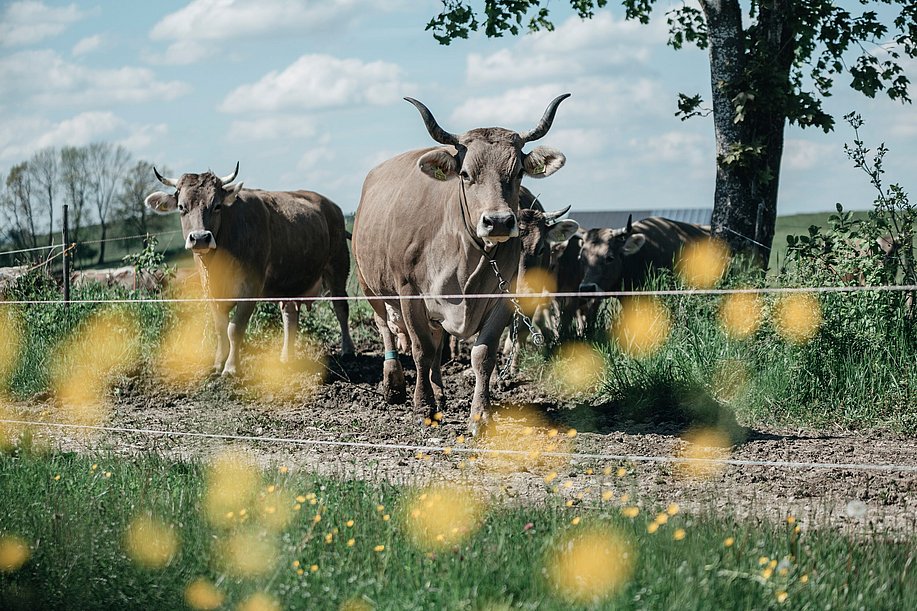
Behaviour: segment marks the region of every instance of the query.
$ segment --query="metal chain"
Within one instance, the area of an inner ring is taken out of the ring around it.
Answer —
[[[518,321],[521,319],[528,328],[534,345],[540,347],[544,345],[544,335],[536,329],[531,318],[524,313],[517,298],[510,298],[514,308],[512,324],[510,328],[510,337],[512,344],[512,351],[507,357],[504,367],[497,372],[501,380],[506,380],[511,366],[516,353],[519,349],[518,336]],[[505,293],[509,293],[508,287],[509,283],[502,277],[496,260],[488,256],[492,269],[498,281],[498,285],[501,292]]]

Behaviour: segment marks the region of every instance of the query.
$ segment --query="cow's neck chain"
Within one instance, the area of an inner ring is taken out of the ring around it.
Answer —
[[[518,322],[520,318],[529,330],[534,345],[541,347],[544,343],[544,335],[536,329],[531,318],[524,313],[518,299],[510,298],[514,308],[512,325],[510,329],[510,335],[513,346],[513,353],[508,356],[506,365],[500,373],[500,378],[505,379],[518,347]],[[468,222],[467,201],[464,186],[464,182],[459,176],[460,184],[460,208],[464,226],[473,243],[481,252],[483,257],[487,259],[498,281],[499,290],[504,293],[509,293],[509,283],[503,278],[496,260],[488,251],[471,229]],[[495,248],[499,247],[499,243]]]

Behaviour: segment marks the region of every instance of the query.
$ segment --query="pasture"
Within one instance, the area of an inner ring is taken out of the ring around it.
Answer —
[[[894,305],[893,293],[818,294],[818,322],[781,322],[781,295],[761,295],[761,323],[743,339],[731,335],[722,314],[725,295],[660,297],[669,325],[650,351],[635,353],[607,332],[622,315],[611,307],[591,338],[524,350],[520,374],[495,381],[496,411],[492,433],[477,439],[466,434],[473,383],[466,351],[443,368],[450,405],[438,420],[426,420],[408,404],[388,406],[380,397],[382,350],[365,301],[352,304],[350,324],[358,355],[346,359],[337,355],[338,333],[330,304],[320,303],[301,319],[298,357],[284,367],[278,361],[281,321],[275,305],[261,304],[254,317],[241,377],[231,380],[207,378],[209,323],[201,304],[148,302],[141,293],[90,286],[76,290],[69,308],[60,303],[57,286],[37,274],[20,283],[7,298],[50,302],[4,308],[4,420],[71,424],[82,428],[3,424],[2,530],[2,595],[5,608],[101,608],[129,600],[151,608],[554,608],[613,605],[625,608],[811,607],[830,599],[835,608],[858,608],[864,599],[886,609],[917,600],[912,570],[917,528],[917,480],[913,442],[917,412],[911,392],[917,364],[913,327],[903,313],[866,327],[849,313]],[[418,543],[404,517],[424,492],[459,514],[433,507],[431,516],[464,534],[443,544]],[[579,564],[571,537],[596,532],[613,539],[582,542],[591,557],[604,550],[636,549],[632,564]],[[213,471],[227,457],[242,457],[245,486],[215,482]],[[128,543],[139,522],[157,543]],[[229,503],[217,517],[207,513],[214,494]],[[677,277],[661,277],[656,288],[680,287]],[[656,462],[668,457],[732,462]],[[410,385],[414,373],[409,357],[401,356]],[[577,586],[564,586],[557,574],[572,576]],[[575,552],[555,555],[558,544]]]

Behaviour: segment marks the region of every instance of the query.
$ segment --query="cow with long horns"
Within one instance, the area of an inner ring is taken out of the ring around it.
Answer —
[[[214,374],[236,375],[240,362],[240,350],[246,327],[256,305],[255,299],[279,300],[284,324],[284,341],[281,355],[282,361],[289,358],[298,327],[300,303],[288,299],[318,295],[324,285],[334,296],[346,297],[346,283],[350,265],[343,214],[337,205],[322,195],[309,191],[273,192],[242,188],[242,183],[233,184],[240,168],[238,162],[234,172],[221,178],[208,171],[202,174],[184,174],[178,179],[163,177],[154,169],[157,180],[175,189],[175,193],[155,192],[146,197],[145,204],[159,214],[179,212],[186,246],[194,255],[204,288],[209,298],[229,301],[213,301],[211,307],[217,338]],[[353,353],[353,347],[348,328],[348,304],[346,300],[334,300],[333,307],[341,329],[343,354]],[[235,306],[231,323],[228,317]]]
[[[542,145],[525,154],[522,147],[547,135],[559,104],[570,95],[566,94],[552,100],[537,127],[523,134],[501,128],[479,128],[457,135],[444,131],[424,104],[406,97],[418,110],[432,139],[444,146],[407,152],[378,165],[366,177],[354,225],[353,248],[360,282],[375,312],[375,321],[384,343],[383,390],[389,404],[405,400],[405,382],[396,349],[396,332],[408,334],[417,373],[413,404],[433,415],[445,407],[445,395],[440,367],[443,331],[465,340],[477,334],[471,353],[475,382],[469,427],[474,434],[486,420],[490,399],[489,381],[494,368],[500,335],[512,316],[506,300],[501,298],[501,279],[512,283],[520,266],[519,213],[520,188],[522,177],[545,178],[565,165],[564,154]]]

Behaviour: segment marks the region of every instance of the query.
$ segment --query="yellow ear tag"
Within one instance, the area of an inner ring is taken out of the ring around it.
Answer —
[[[546,170],[546,166],[543,164],[540,165],[535,167],[533,171],[533,174],[544,174]]]
[[[446,176],[442,169],[437,167],[434,172],[434,176],[437,180],[444,181],[446,180]]]

